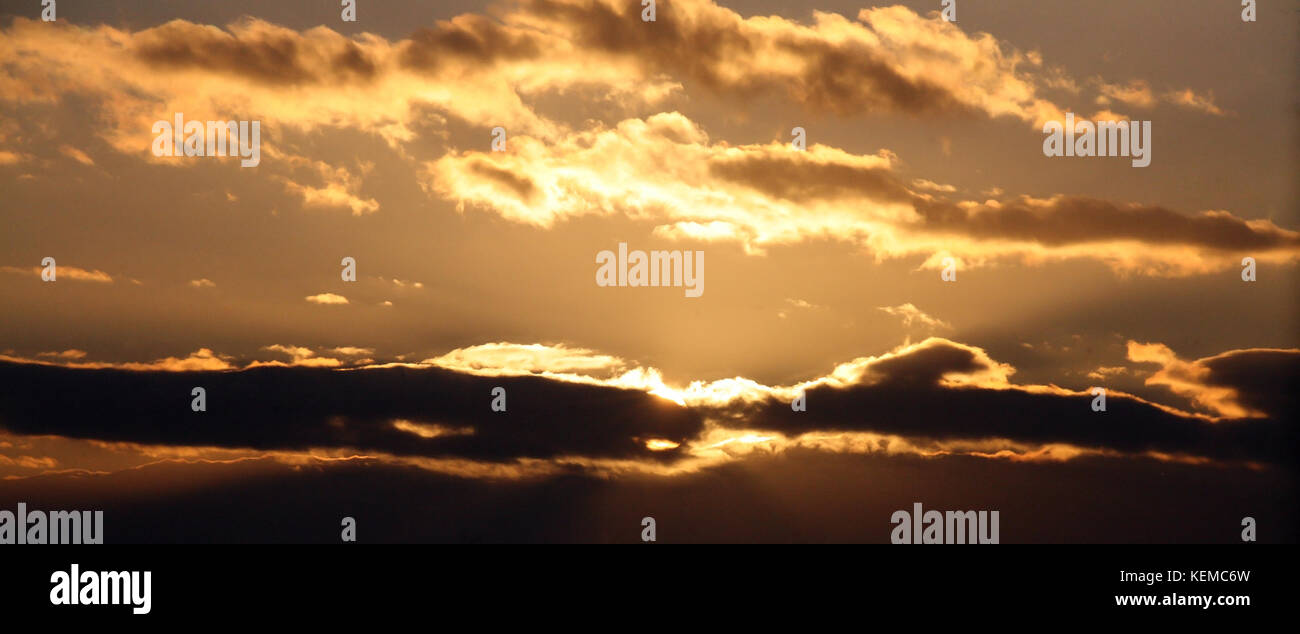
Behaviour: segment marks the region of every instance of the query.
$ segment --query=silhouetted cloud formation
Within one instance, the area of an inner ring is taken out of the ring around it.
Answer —
[[[1015,369],[990,359],[984,351],[939,337],[877,357],[864,357],[841,365],[829,374],[797,386],[771,387],[740,379],[676,390],[662,386],[655,372],[638,369],[604,379],[581,373],[530,375],[523,366],[554,361],[571,365],[586,360],[602,373],[624,362],[587,351],[497,344],[443,357],[462,367],[471,352],[475,364],[461,371],[428,365],[338,369],[255,363],[240,371],[174,371],[66,368],[48,364],[0,363],[0,425],[12,432],[161,445],[284,450],[343,449],[392,455],[502,462],[521,459],[619,459],[671,462],[691,456],[691,441],[702,441],[709,420],[726,429],[772,431],[793,439],[802,435],[864,432],[939,443],[986,441],[1014,446],[1065,445],[1098,452],[1282,463],[1296,455],[1296,428],[1283,417],[1294,408],[1294,397],[1277,390],[1296,383],[1298,351],[1236,352],[1210,360],[1206,389],[1233,389],[1237,399],[1266,410],[1252,418],[1211,417],[1182,411],[1119,392],[1108,393],[1105,412],[1092,410],[1093,395],[1052,386],[1011,384],[1008,379]],[[191,412],[192,387],[205,388],[207,412]],[[504,387],[507,411],[492,411],[493,388]],[[790,401],[802,392],[807,411],[794,411]],[[669,441],[668,449],[648,449],[650,440]]]
[[[479,377],[436,368],[382,368],[340,371],[301,367],[262,367],[233,372],[137,372],[117,370],[84,370],[0,362],[0,424],[13,432],[141,443],[253,448],[266,450],[344,447],[403,455],[468,458],[492,461],[569,456],[664,459],[674,452],[646,450],[644,439],[657,438],[681,442],[702,429],[698,414],[641,391],[579,384],[536,377]],[[198,385],[206,390],[206,412],[191,411],[191,390]],[[405,420],[409,429],[431,427],[473,431],[427,436],[401,429]],[[507,411],[492,412],[493,387],[505,387]]]

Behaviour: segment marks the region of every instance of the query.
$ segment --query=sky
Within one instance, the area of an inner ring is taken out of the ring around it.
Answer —
[[[332,2],[57,2],[56,20],[42,21],[40,2],[3,0],[0,19],[0,506],[104,508],[109,542],[338,542],[339,517],[355,517],[362,541],[638,542],[650,516],[662,542],[888,542],[895,509],[1000,510],[1002,542],[1239,542],[1242,517],[1258,520],[1260,541],[1295,541],[1296,394],[1300,384],[1297,6],[1265,1],[1246,22],[1238,2],[1151,0],[1138,3],[958,0],[952,22],[939,3],[658,1],[652,22],[637,1],[358,2],[354,23]],[[1145,168],[1124,156],[1048,156],[1044,126],[1071,120],[1150,122]],[[234,156],[159,156],[156,122],[256,121],[260,160],[246,167]],[[678,250],[697,263],[698,297],[679,286],[601,286],[600,253]]]

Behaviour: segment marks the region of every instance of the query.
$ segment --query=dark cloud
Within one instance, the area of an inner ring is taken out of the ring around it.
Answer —
[[[713,160],[709,167],[711,175],[753,188],[766,194],[790,200],[831,199],[850,196],[862,196],[877,200],[891,202],[908,202],[915,196],[885,168],[832,163],[818,163],[791,156],[749,154],[736,157],[727,156]]]
[[[1227,251],[1300,250],[1300,232],[1282,228],[1268,221],[1249,221],[1224,210],[1189,214],[1160,206],[1123,203],[1081,196],[1060,196],[1041,201],[1022,198],[991,204],[961,205],[949,199],[916,194],[888,168],[807,160],[800,156],[749,154],[714,159],[709,172],[717,177],[787,200],[837,199],[856,196],[883,203],[909,203],[921,217],[911,228],[924,232],[957,235],[977,240],[1018,240],[1056,247],[1082,243],[1131,240],[1154,245],[1183,245]]]
[[[1204,379],[1205,385],[1232,388],[1235,392],[1235,401],[1249,408],[1267,413],[1274,418],[1294,422],[1300,410],[1300,350],[1268,350],[1252,349],[1233,351],[1198,362],[1210,371]]]
[[[998,85],[1002,79],[1021,82],[1000,52],[968,46],[975,41],[956,29],[939,34],[930,31],[925,18],[906,12],[907,30],[923,29],[907,44],[912,50],[900,53],[897,42],[880,44],[873,28],[861,22],[847,22],[848,34],[792,21],[760,22],[710,2],[660,0],[655,23],[642,22],[640,3],[609,0],[522,0],[504,3],[490,15],[467,13],[418,29],[396,43],[395,66],[437,75],[446,69],[469,74],[504,61],[546,62],[548,56],[568,56],[564,64],[595,65],[612,61],[629,70],[634,63],[647,75],[664,75],[691,81],[730,98],[747,100],[764,93],[780,94],[811,109],[846,115],[881,111],[913,114],[1010,113],[1025,119],[1027,101],[989,109],[982,98],[961,94],[954,81],[908,67],[910,57],[931,58],[952,66],[955,73],[989,74],[979,81],[984,88]],[[389,66],[359,38],[355,43],[326,26],[297,32],[247,17],[223,29],[178,19],[137,33],[129,48],[136,58],[156,68],[204,70],[241,76],[266,84],[285,85],[370,79]],[[786,64],[752,63],[759,54],[784,60]],[[970,59],[960,59],[957,48],[969,49]],[[942,45],[933,40],[948,40],[966,45]]]
[[[967,116],[975,114],[975,109],[959,101],[949,90],[920,78],[909,78],[901,74],[889,63],[879,59],[871,50],[818,40],[784,38],[776,42],[778,46],[807,61],[807,69],[798,76],[798,82],[788,88],[793,98],[816,109],[847,115],[873,111],[893,111],[916,115],[936,113]],[[781,85],[774,81],[773,87]]]
[[[439,21],[434,28],[423,28],[413,33],[405,44],[401,54],[401,63],[407,68],[425,71],[436,71],[444,67],[446,61],[471,62],[477,65],[488,65],[500,60],[537,59],[544,47],[537,34],[509,27],[482,15],[472,14],[463,14],[451,20]]]
[[[659,438],[680,442],[700,432],[702,422],[696,413],[640,391],[563,382],[539,377],[481,377],[440,369],[387,368],[343,371],[300,367],[265,367],[233,372],[139,372],[116,370],[84,370],[0,362],[0,425],[13,432],[153,444],[255,448],[262,450],[322,448],[349,448],[412,456],[463,458],[491,461],[561,457],[672,459],[676,451],[647,451],[643,439]],[[394,418],[449,428],[473,427],[474,433],[426,438],[392,427]],[[206,388],[207,412],[191,412],[191,389],[196,386]],[[491,412],[492,387],[507,389],[507,412]]]
[[[1295,353],[1228,354],[1211,363],[1212,381],[1239,389],[1245,400],[1275,414],[1272,418],[1229,419],[1212,422],[1117,393],[1108,394],[1106,412],[1093,412],[1091,394],[1077,395],[1052,387],[1015,387],[995,378],[1006,370],[973,348],[937,338],[865,364],[856,384],[815,386],[806,391],[807,411],[793,412],[788,401],[772,397],[686,408],[637,390],[573,383],[538,377],[484,377],[436,368],[383,368],[352,370],[292,367],[264,367],[232,372],[170,372],[72,369],[30,364],[0,363],[0,425],[17,434],[42,434],[148,444],[287,450],[345,448],[410,456],[462,458],[498,462],[522,458],[587,457],[670,461],[682,457],[686,443],[699,435],[709,415],[734,428],[776,431],[791,437],[807,433],[868,432],[902,436],[919,442],[1002,441],[1024,445],[1060,444],[1131,454],[1153,452],[1232,461],[1286,463],[1296,457],[1297,429],[1284,417],[1295,408],[1294,388],[1300,372]],[[394,420],[474,432],[426,437],[394,427]],[[493,386],[507,389],[508,412],[492,412],[489,407]],[[207,389],[208,412],[190,412],[191,387]],[[683,444],[676,450],[652,452],[643,445],[653,437]]]
[[[259,22],[243,22],[230,32],[181,20],[174,21],[139,32],[133,43],[133,52],[137,59],[155,67],[185,70],[194,69],[242,76],[266,84],[288,85],[373,78],[377,71],[376,65],[357,44],[343,38],[315,39]]]
[[[893,356],[871,363],[870,373],[863,378],[872,381],[874,386],[882,388],[934,387],[944,375],[949,373],[970,374],[993,368],[989,362],[979,357],[973,349],[955,345],[942,339],[932,339],[930,345],[923,345],[913,349],[907,354]]]
[[[914,352],[874,363],[858,384],[845,387],[823,385],[806,390],[806,411],[793,411],[790,402],[771,398],[728,420],[737,427],[776,431],[789,435],[821,431],[861,431],[937,440],[974,440],[994,438],[1032,444],[1063,443],[1081,447],[1130,453],[1153,452],[1180,454],[1226,460],[1248,460],[1286,464],[1295,459],[1298,441],[1295,425],[1282,419],[1247,419],[1212,422],[1163,410],[1145,402],[1115,394],[1108,395],[1106,412],[1094,412],[1091,407],[1092,395],[1069,395],[1050,390],[1041,393],[972,385],[942,385],[939,380],[947,373],[968,374],[985,366],[972,351],[938,339]],[[1289,381],[1294,383],[1296,375],[1292,367]]]
[[[522,201],[527,201],[533,196],[537,189],[535,185],[528,177],[519,175],[494,165],[488,160],[479,158],[471,161],[468,166],[473,172],[513,191]]]
[[[764,92],[777,92],[814,109],[845,115],[880,110],[912,113],[935,112],[971,112],[946,89],[920,78],[905,77],[895,66],[860,44],[828,41],[814,36],[799,37],[783,30],[774,34],[745,27],[739,15],[689,3],[659,2],[654,23],[642,23],[640,3],[609,3],[598,0],[527,0],[521,3],[523,13],[555,23],[558,29],[574,32],[576,42],[593,53],[621,56],[641,63],[649,72],[689,78],[712,90],[745,99]],[[801,61],[802,69],[793,77],[748,64],[756,51],[770,47]]]
[[[1020,239],[1053,246],[1112,240],[1134,240],[1149,244],[1187,245],[1224,250],[1260,249],[1295,249],[1300,246],[1300,233],[1280,228],[1268,221],[1253,224],[1228,212],[1208,212],[1190,215],[1154,205],[1124,204],[1080,196],[1061,196],[1041,204],[1019,200],[1002,203],[996,207],[985,205],[961,207],[950,201],[917,199],[912,203],[924,219],[923,225],[927,230],[954,233],[978,239]]]

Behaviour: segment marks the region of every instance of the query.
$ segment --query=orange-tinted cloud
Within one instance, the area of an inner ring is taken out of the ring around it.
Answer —
[[[110,283],[114,281],[111,275],[100,270],[90,270],[78,267],[59,264],[55,267],[56,280],[67,279],[78,281],[86,281],[104,283]],[[40,278],[44,269],[39,266],[28,267],[10,266],[0,266],[0,272],[16,274],[27,274]]]
[[[901,319],[905,327],[919,326],[928,329],[951,329],[951,325],[944,321],[930,316],[909,302],[896,306],[878,307],[881,311]]]
[[[955,257],[967,268],[1012,257],[1028,263],[1074,259],[1097,259],[1120,271],[1169,276],[1201,274],[1237,266],[1242,252],[1272,263],[1300,260],[1300,232],[1284,229],[1267,220],[1247,220],[1220,209],[1188,214],[1157,205],[1139,205],[1079,196],[973,201],[942,198],[910,189],[893,171],[897,157],[887,150],[863,156],[816,143],[802,152],[782,143],[736,145],[712,141],[702,127],[676,112],[623,121],[613,128],[597,127],[554,142],[515,135],[510,153],[457,151],[425,164],[425,186],[430,192],[456,201],[461,208],[486,208],[514,221],[545,227],[579,216],[617,214],[660,222],[656,234],[670,238],[741,243],[750,253],[762,253],[769,246],[831,237],[860,245],[879,258],[926,256],[925,267],[940,268],[944,257]]]
[[[47,361],[40,359],[32,359],[7,355],[0,355],[0,361],[91,370],[104,369],[118,369],[136,371],[160,371],[177,372],[227,370],[235,367],[231,362],[231,357],[219,355],[207,348],[202,348],[185,357],[167,357],[148,362],[128,362],[120,363],[85,361],[79,361],[86,355],[74,355],[79,351],[71,350],[57,355],[58,361]]]
[[[1285,418],[1295,413],[1297,400],[1296,377],[1300,375],[1300,349],[1268,349],[1256,348],[1230,351],[1209,357],[1187,361],[1180,359],[1174,351],[1164,344],[1128,341],[1128,360],[1135,362],[1159,364],[1161,368],[1145,380],[1146,384],[1164,386],[1217,416],[1230,418],[1253,417]]]
[[[346,297],[336,294],[327,292],[305,297],[306,301],[317,304],[326,305],[340,305],[349,303]]]
[[[1166,98],[1169,102],[1179,106],[1199,111],[1216,116],[1224,116],[1228,114],[1216,105],[1213,93],[1199,94],[1189,88],[1172,91],[1166,94]]]

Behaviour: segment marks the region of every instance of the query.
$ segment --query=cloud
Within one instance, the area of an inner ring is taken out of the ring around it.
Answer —
[[[691,81],[740,102],[761,94],[777,94],[809,108],[843,115],[885,112],[917,114],[982,114],[989,117],[1012,116],[1032,123],[1054,117],[1060,109],[1038,95],[1032,70],[1042,59],[1005,47],[989,34],[968,35],[953,23],[923,17],[904,7],[862,9],[854,21],[835,13],[814,11],[809,25],[774,16],[749,18],[705,0],[682,0],[659,12],[653,25],[639,21],[640,6],[609,0],[535,0],[505,14],[507,24],[525,24],[558,35],[592,57],[633,64],[646,76],[665,75]]]
[[[912,181],[912,186],[916,188],[944,193],[951,193],[956,191],[956,187],[951,185],[936,183],[930,180],[917,178]]]
[[[1061,248],[1061,257],[1082,257],[1069,249],[1087,244],[1098,252],[1094,256],[1120,268],[1136,267],[1154,273],[1204,272],[1234,266],[1231,254],[1243,251],[1269,252],[1275,259],[1293,260],[1300,256],[1300,232],[1284,229],[1266,220],[1246,220],[1225,211],[1211,210],[1189,215],[1157,205],[1121,203],[1085,197],[1057,195],[1044,200],[1025,196],[997,204],[950,203],[945,201],[916,200],[916,208],[927,228],[939,232],[948,232],[976,239],[1032,242],[1042,250]],[[1124,254],[1126,245],[1140,244],[1156,252]]]
[[[316,295],[308,296],[304,299],[309,302],[324,305],[331,305],[348,304],[349,302],[346,297],[332,293],[321,293]]]
[[[544,228],[580,216],[617,214],[660,222],[654,233],[665,238],[737,242],[751,253],[763,253],[768,246],[831,238],[857,244],[880,259],[925,256],[924,267],[941,267],[942,257],[953,256],[972,267],[1012,258],[1031,264],[1068,259],[1097,259],[1119,271],[1165,276],[1202,274],[1236,266],[1242,251],[1275,263],[1300,260],[1300,232],[1282,228],[1268,220],[1248,220],[1218,209],[1189,214],[1157,205],[1129,204],[1081,196],[1019,197],[981,202],[940,199],[910,189],[893,171],[897,157],[886,149],[871,155],[850,153],[819,144],[799,152],[780,142],[739,145],[712,142],[701,127],[678,112],[622,121],[613,128],[598,126],[551,143],[521,135],[513,137],[510,153],[457,151],[425,164],[423,184],[429,192],[456,201],[459,209],[485,208],[513,221]]]
[[[420,289],[424,287],[423,282],[415,282],[407,280],[405,281],[400,279],[394,278],[390,280],[380,275],[379,279],[384,282],[390,282],[395,286],[399,288],[405,288],[410,287]]]
[[[825,308],[825,307],[811,303],[801,299],[793,298],[787,298],[783,301],[794,308],[802,310],[820,310]],[[784,319],[788,318],[788,314],[785,310],[781,310],[776,314],[779,318]]]
[[[261,349],[288,355],[291,359],[289,363],[278,361],[256,361],[249,364],[248,368],[268,366],[334,367],[338,367],[343,363],[338,359],[323,357],[317,357],[311,349],[303,347],[272,344]]]
[[[59,149],[60,152],[65,155],[84,165],[91,166],[95,164],[93,160],[86,153],[79,149],[69,145],[62,145]]]
[[[0,467],[14,467],[26,470],[49,470],[55,468],[59,463],[53,458],[45,456],[38,457],[34,456],[23,455],[12,457],[0,454]]]
[[[909,302],[898,306],[886,307],[879,307],[878,309],[891,315],[901,318],[905,327],[919,326],[929,329],[952,329],[951,325],[943,321],[928,315]]]
[[[38,356],[43,357],[55,357],[61,359],[72,359],[72,360],[84,358],[87,354],[84,350],[73,349],[69,349],[59,352],[44,352],[38,353]]]
[[[285,130],[348,128],[375,134],[396,146],[413,141],[418,118],[430,110],[466,121],[491,121],[510,130],[553,140],[567,133],[564,126],[536,113],[536,102],[544,95],[587,90],[622,108],[659,103],[691,81],[735,103],[748,103],[758,94],[773,94],[810,109],[846,114],[903,113],[911,115],[1013,117],[1034,125],[1062,118],[1062,109],[1040,95],[1041,88],[1059,86],[1060,68],[1043,69],[1041,54],[1021,52],[986,33],[966,34],[959,26],[900,7],[862,9],[854,20],[834,13],[814,12],[808,25],[775,16],[746,17],[707,0],[677,0],[651,24],[640,22],[640,6],[614,0],[522,0],[501,5],[492,15],[466,14],[418,30],[406,39],[390,40],[368,33],[349,38],[323,26],[297,31],[249,17],[221,27],[176,20],[140,31],[15,19],[0,40],[0,54],[13,62],[0,69],[0,95],[13,104],[52,103],[72,94],[92,99],[103,112],[101,133],[112,148],[169,166],[194,163],[153,157],[149,151],[151,123],[181,111],[191,120],[261,119],[266,148],[273,153]],[[369,213],[347,180],[322,188],[290,180],[307,202],[349,205],[354,213]]]
[[[192,287],[196,288],[215,287],[215,283],[205,277],[200,279],[192,280],[187,283]]]
[[[219,355],[207,348],[201,348],[185,357],[167,357],[148,362],[125,362],[121,363],[86,361],[80,361],[86,354],[81,350],[70,350],[59,353],[39,353],[38,357],[54,357],[59,361],[49,361],[19,357],[6,354],[0,355],[0,361],[11,363],[26,364],[87,370],[115,369],[133,371],[150,371],[183,372],[227,370],[235,367],[231,362],[231,357]]]
[[[1088,377],[1099,381],[1104,381],[1114,376],[1124,375],[1128,373],[1128,368],[1123,366],[1100,366],[1087,374]]]
[[[350,210],[352,215],[361,216],[377,212],[380,208],[379,203],[372,198],[363,198],[358,195],[361,184],[361,177],[355,175],[346,168],[333,166],[323,161],[316,161],[298,156],[286,156],[282,158],[288,165],[305,170],[323,184],[319,186],[302,184],[286,176],[277,177],[284,185],[287,191],[301,198],[304,208],[338,208]],[[362,166],[362,174],[368,172],[374,166],[367,164]]]
[[[542,227],[576,216],[618,213],[661,221],[654,233],[665,238],[738,242],[754,254],[770,246],[831,237],[859,244],[878,259],[923,256],[930,267],[941,250],[973,267],[1011,257],[1031,263],[1093,257],[1120,271],[1175,276],[1227,269],[1231,251],[1251,248],[1266,262],[1296,260],[1300,236],[1264,220],[1248,221],[1216,209],[1195,214],[1081,197],[1022,198],[1004,206],[937,199],[924,192],[954,193],[954,187],[921,177],[899,180],[891,152],[865,156],[818,144],[797,156],[783,143],[735,145],[711,142],[703,129],[679,113],[664,113],[576,131],[539,113],[538,104],[548,96],[590,90],[627,110],[655,105],[687,81],[740,104],[770,92],[808,108],[847,114],[897,112],[929,117],[976,114],[1038,122],[1063,118],[1062,109],[1040,96],[1041,87],[1070,87],[1063,70],[984,34],[966,34],[959,26],[900,7],[863,9],[855,19],[816,11],[807,25],[780,17],[746,17],[706,0],[680,0],[650,25],[639,20],[639,6],[611,0],[521,0],[487,16],[467,14],[439,22],[399,41],[367,34],[349,38],[324,27],[297,31],[248,18],[222,28],[177,21],[138,31],[14,20],[0,40],[0,53],[13,62],[0,69],[0,92],[8,104],[50,103],[75,94],[102,111],[100,132],[110,146],[148,161],[191,166],[197,162],[155,157],[149,152],[152,122],[182,111],[189,120],[251,118],[263,121],[265,169],[307,208],[342,209],[357,217],[380,212],[379,201],[361,193],[370,164],[342,165],[299,155],[284,138],[325,128],[354,130],[381,138],[420,169],[423,190],[459,206],[489,208],[509,219]],[[488,153],[452,149],[434,161],[413,158],[427,145],[417,132],[428,117],[500,124],[510,130],[510,152]],[[1095,79],[1103,98],[1143,103],[1151,87],[1142,79],[1119,85]],[[1180,102],[1202,103],[1196,93],[1179,93]]]
[[[41,352],[32,357],[17,356],[8,351],[0,355],[0,361],[63,367],[77,369],[113,369],[139,371],[189,372],[246,369],[262,367],[334,367],[370,365],[374,359],[364,358],[374,354],[374,349],[351,346],[336,347],[327,349],[339,355],[354,358],[345,364],[342,360],[326,356],[320,356],[318,352],[303,346],[273,344],[260,347],[261,350],[289,357],[289,361],[274,359],[238,359],[234,356],[218,354],[207,348],[201,348],[185,357],[168,357],[148,362],[87,361],[85,350],[71,349],[59,352]]]
[[[104,283],[113,283],[113,278],[108,274],[99,270],[90,270],[72,266],[57,264],[55,269],[56,281],[66,279],[78,281],[86,281]],[[40,278],[44,269],[39,266],[28,267],[6,266],[0,266],[0,272],[16,274],[29,274]]]
[[[1141,80],[1133,80],[1124,85],[1107,83],[1096,77],[1096,82],[1099,86],[1100,95],[1096,102],[1101,105],[1107,105],[1113,100],[1135,107],[1147,109],[1154,107],[1157,102],[1148,82]]]
[[[289,86],[325,83],[363,83],[375,77],[376,65],[369,53],[355,42],[350,41],[327,28],[319,27],[300,33],[251,18],[232,24],[228,30],[176,20],[137,33],[129,42],[128,53],[155,69],[194,70],[251,79],[260,83]]]
[[[596,372],[606,375],[625,368],[626,362],[615,357],[595,353],[588,349],[572,348],[560,345],[524,344],[501,342],[456,349],[438,357],[427,359],[423,363],[458,371],[492,376],[509,375],[517,376],[543,372],[562,373],[581,372],[585,374]]]
[[[1203,95],[1195,92],[1189,88],[1172,91],[1165,95],[1166,100],[1176,105],[1217,116],[1224,116],[1228,114],[1217,106],[1214,102],[1214,96],[1212,92]]]
[[[560,35],[535,31],[530,37],[546,38],[557,55],[514,60],[512,67],[494,68],[475,55],[443,56],[436,68],[411,64],[415,51],[428,43],[419,33],[410,40],[391,41],[368,33],[351,39],[323,26],[298,32],[251,17],[220,27],[178,20],[134,32],[107,26],[89,27],[16,18],[0,38],[0,55],[13,62],[0,69],[0,94],[5,102],[17,104],[51,104],[73,94],[86,99],[100,114],[99,133],[112,148],[148,161],[175,166],[193,166],[193,162],[154,157],[150,151],[152,122],[183,112],[188,120],[256,119],[262,122],[262,149],[265,155],[289,157],[277,146],[290,130],[308,132],[324,128],[345,128],[373,134],[396,146],[416,139],[413,128],[429,109],[468,121],[493,121],[510,129],[544,135],[556,135],[562,127],[533,113],[524,96],[593,85],[613,99],[661,98],[670,91],[668,83],[645,77],[629,77],[627,64],[601,64],[599,59],[565,45]],[[356,213],[372,212],[368,200],[354,196],[355,182],[332,170],[323,186],[304,184],[273,166],[291,190],[317,205],[346,205]],[[441,23],[432,30],[451,43],[464,41],[466,25],[485,23],[486,17],[471,16]]]
[[[473,435],[474,431],[474,427],[451,428],[439,425],[434,425],[415,423],[405,420],[397,420],[393,422],[393,428],[413,434],[422,438],[435,438],[441,436],[456,436]]]
[[[768,386],[742,377],[678,386],[665,385],[657,370],[583,349],[537,344],[494,343],[455,350],[423,364],[387,364],[341,369],[311,366],[319,357],[304,347],[274,345],[264,348],[290,356],[293,362],[254,362],[241,370],[204,348],[187,359],[170,358],[147,364],[56,364],[0,358],[0,423],[12,433],[88,439],[145,446],[243,449],[299,455],[366,455],[387,460],[461,460],[457,469],[475,470],[474,463],[544,460],[526,471],[537,473],[562,466],[671,473],[742,458],[755,453],[795,450],[925,455],[962,454],[994,459],[1063,461],[1086,455],[1279,464],[1290,458],[1295,430],[1281,417],[1294,410],[1298,351],[1235,351],[1197,362],[1210,369],[1198,385],[1230,385],[1239,401],[1264,413],[1243,418],[1224,408],[1220,417],[1191,413],[1116,391],[1109,392],[1106,412],[1093,412],[1091,395],[1054,386],[1012,383],[1015,368],[992,358],[980,348],[934,337],[876,356],[860,357],[834,367],[828,374],[787,386]],[[208,412],[189,411],[190,389],[197,384],[208,390]],[[490,409],[497,386],[506,389],[507,411]],[[791,401],[802,393],[807,411],[792,411]],[[78,399],[53,399],[59,393],[78,393]]]
[[[1133,362],[1160,364],[1160,369],[1146,379],[1146,384],[1164,386],[1216,416],[1236,418],[1247,417],[1267,417],[1281,419],[1292,417],[1300,409],[1297,405],[1300,392],[1300,349],[1241,349],[1190,361],[1181,360],[1172,349],[1161,343],[1141,343],[1131,340],[1127,343],[1128,359]]]
[[[1280,419],[1213,421],[1112,391],[1108,395],[1106,412],[1092,412],[1090,394],[1048,386],[1026,386],[1004,383],[1007,371],[979,350],[935,337],[881,358],[866,359],[838,368],[833,378],[800,386],[807,403],[806,411],[792,411],[790,393],[777,391],[724,419],[729,426],[780,433],[787,436],[841,432],[866,432],[935,440],[940,451],[953,442],[995,439],[1037,446],[1060,444],[1084,450],[1135,454],[1196,456],[1213,459],[1284,463],[1293,456],[1295,431]],[[854,374],[837,377],[849,366]]]
[[[652,437],[681,443],[698,432],[702,423],[695,412],[635,389],[581,384],[534,376],[479,376],[433,367],[396,367],[343,370],[303,367],[259,367],[233,372],[174,372],[73,369],[31,364],[0,363],[0,420],[10,432],[146,444],[298,451],[314,448],[369,452],[401,456],[468,459],[492,462],[584,456],[591,458],[669,460],[674,451],[651,451],[643,441]],[[191,389],[197,385],[207,389],[207,412],[190,411]],[[504,387],[508,396],[508,411],[491,411],[494,387]],[[56,398],[67,390],[76,390],[77,399]],[[456,433],[418,433],[441,429],[462,430]]]
[[[791,298],[786,298],[785,302],[797,308],[806,309],[815,309],[820,307],[801,299]]]
[[[220,371],[234,369],[228,357],[223,357],[206,348],[202,348],[185,358],[169,357],[149,363],[128,363],[118,364],[113,367],[126,370],[137,371],[193,372],[202,371]]]
[[[364,356],[373,355],[375,351],[373,348],[366,348],[351,346],[345,346],[341,347],[336,347],[331,350],[345,356]]]
[[[1214,103],[1214,96],[1212,92],[1201,94],[1190,88],[1165,91],[1157,95],[1148,82],[1140,79],[1131,80],[1125,84],[1111,84],[1096,76],[1091,82],[1100,90],[1095,102],[1100,105],[1106,106],[1116,101],[1126,105],[1142,109],[1150,109],[1162,102],[1216,116],[1224,116],[1228,114]],[[1095,120],[1113,120],[1127,118],[1122,116],[1106,117],[1095,115]]]

